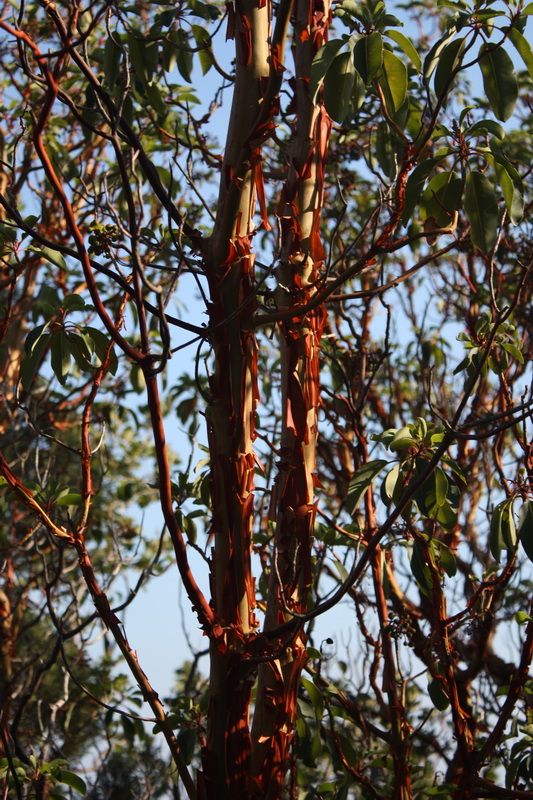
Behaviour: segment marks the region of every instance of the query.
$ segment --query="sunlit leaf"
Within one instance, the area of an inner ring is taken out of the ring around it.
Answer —
[[[392,29],[394,30],[387,30],[385,35],[393,40],[410,60],[417,71],[420,72],[422,68],[422,63],[417,50],[410,40],[402,32]]]
[[[408,77],[407,69],[403,61],[396,55],[385,49],[383,52],[383,57],[382,72],[379,81],[384,91],[388,106],[390,105],[389,111],[393,114],[401,108],[407,99]]]
[[[366,85],[370,84],[383,63],[383,39],[379,32],[375,31],[367,36],[361,37],[355,44],[353,57],[355,67]]]

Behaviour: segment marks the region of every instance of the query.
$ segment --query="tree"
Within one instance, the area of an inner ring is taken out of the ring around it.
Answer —
[[[524,31],[532,6],[453,0],[430,8],[413,1],[400,10],[406,20],[432,13],[432,28],[402,23],[379,2],[304,0],[119,4],[42,1],[6,7],[0,22],[4,121],[1,132],[1,450],[3,581],[2,590],[1,739],[4,797],[56,797],[60,783],[85,792],[75,761],[85,752],[99,754],[90,797],[159,797],[168,789],[167,767],[155,752],[147,719],[163,739],[177,782],[172,795],[193,798],[413,798],[533,798],[531,566],[533,543],[531,400],[531,90],[533,54]],[[142,648],[127,639],[120,613],[150,576],[165,569],[174,569],[208,645],[209,678],[202,677],[200,652],[181,668],[176,696],[165,705],[142,668]],[[331,660],[312,632],[318,616],[343,607],[354,635],[353,661]],[[138,525],[138,507],[161,507],[163,533]],[[168,445],[180,428],[191,448],[180,464]],[[103,657],[89,646],[95,624],[106,632]],[[206,428],[207,458],[194,467],[197,439]],[[186,314],[192,286],[207,317]],[[230,92],[225,146],[215,135]],[[117,658],[130,670],[136,694],[114,670]],[[123,575],[138,586],[121,595],[115,579]],[[181,373],[180,357],[194,349],[194,367]],[[130,751],[136,740],[143,767],[133,770]]]

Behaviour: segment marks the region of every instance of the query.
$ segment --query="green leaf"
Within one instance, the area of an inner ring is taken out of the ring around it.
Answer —
[[[442,469],[437,466],[434,471],[435,481],[435,490],[436,502],[438,506],[443,506],[446,502],[448,490],[448,480],[446,475]]]
[[[404,426],[396,431],[392,439],[388,445],[388,448],[393,452],[404,450],[415,445],[416,441],[409,426]]]
[[[324,712],[324,701],[321,692],[313,682],[301,676],[300,680],[308,694],[314,709],[317,721],[321,722]]]
[[[449,577],[454,577],[457,573],[457,562],[454,554],[447,546],[440,542],[440,553],[439,564]]]
[[[414,169],[409,178],[406,185],[404,210],[402,216],[402,225],[405,227],[411,222],[415,208],[420,198],[426,180],[430,173],[441,160],[440,158],[428,158],[423,161]]]
[[[65,296],[61,302],[61,306],[65,312],[77,311],[85,309],[86,305],[85,300],[78,294],[71,294]]]
[[[380,495],[383,503],[388,506],[393,501],[397,501],[396,493],[397,486],[401,487],[401,482],[399,482],[401,466],[398,462],[389,472],[382,483]]]
[[[72,492],[68,491],[67,493],[61,495],[56,501],[56,505],[61,507],[72,506],[77,506],[81,505],[82,501],[82,495],[78,492]]]
[[[491,134],[501,141],[505,136],[505,132],[502,126],[494,120],[482,120],[473,124],[470,128],[466,130],[465,135]]]
[[[428,680],[428,693],[433,704],[438,711],[445,711],[449,705],[449,699],[443,688],[442,681],[435,679]]]
[[[430,569],[427,563],[423,545],[417,539],[413,543],[413,548],[410,562],[412,574],[421,590],[425,595],[429,596],[432,588],[432,578]]]
[[[485,42],[481,47],[479,53],[479,65],[482,73],[484,88],[491,107],[496,117],[502,121],[506,121],[513,113],[518,95],[518,84],[512,61],[506,51],[501,47],[495,48]]]
[[[528,40],[525,37],[517,28],[511,27],[508,32],[509,38],[515,47],[522,59],[532,80],[533,80],[533,52]]]
[[[44,245],[29,245],[27,250],[38,254],[65,272],[67,269],[67,265],[63,256],[59,253]]]
[[[164,39],[162,47],[162,65],[165,72],[172,72],[176,66],[178,50],[176,45],[171,36]]]
[[[385,49],[383,52],[383,61],[381,75],[379,81],[383,88],[389,112],[394,116],[402,107],[407,99],[408,77],[407,69],[403,61],[394,54]]]
[[[443,50],[439,58],[435,73],[434,88],[437,97],[442,98],[449,92],[453,82],[454,72],[460,64],[462,55],[465,45],[465,39],[455,39],[448,44]]]
[[[515,550],[518,542],[515,521],[513,511],[513,499],[511,498],[503,503],[501,519],[502,534],[506,549],[513,551]]]
[[[439,172],[431,179],[420,200],[420,216],[423,221],[430,218],[434,220],[437,228],[446,228],[452,223],[454,213],[459,203],[462,185],[455,172]]]
[[[69,350],[79,368],[83,371],[93,371],[94,367],[91,360],[92,355],[94,351],[94,343],[90,337],[86,334],[79,335],[71,331],[66,333]]]
[[[115,88],[120,74],[122,52],[115,40],[120,40],[120,35],[114,32],[113,37],[108,36],[104,45],[103,66],[105,79],[107,86],[113,89]]]
[[[522,220],[524,212],[524,189],[522,180],[516,169],[512,165],[504,156],[497,153],[486,153],[487,161],[491,164],[494,170],[504,198],[508,214],[513,224],[517,224]]]
[[[356,73],[354,64],[352,50],[338,54],[333,60],[325,76],[324,83],[324,104],[329,115],[337,122],[342,123],[345,119],[350,109],[352,92],[354,85]]]
[[[375,478],[384,467],[389,463],[384,460],[374,460],[368,462],[358,469],[350,482],[346,502],[347,512],[353,515],[358,505],[360,500]]]
[[[355,67],[365,84],[369,85],[382,65],[383,59],[383,39],[379,32],[375,31],[367,36],[363,36],[356,42],[353,53]]]
[[[493,247],[497,237],[498,217],[498,204],[493,185],[485,175],[476,171],[470,173],[466,176],[464,197],[464,209],[471,227],[471,238],[473,245],[483,252],[489,252]]]
[[[500,562],[501,552],[503,550],[508,550],[504,539],[502,525],[502,509],[503,503],[499,503],[493,510],[490,523],[489,542],[490,551],[496,561]]]
[[[198,55],[203,75],[207,74],[213,65],[213,60],[210,54],[211,46],[211,38],[209,32],[204,28],[198,25],[192,25],[192,29],[196,43],[199,48]]]
[[[190,48],[189,35],[188,37],[187,33],[181,28],[173,32],[172,36],[175,40],[177,45],[177,54],[176,59],[178,70],[187,83],[192,83],[193,59],[193,54]]]
[[[41,336],[32,348],[31,355],[24,354],[21,365],[20,372],[20,376],[22,387],[26,392],[31,391],[32,384],[41,364],[42,359],[50,341],[50,336],[48,335]]]
[[[507,352],[516,360],[520,363],[524,365],[524,356],[520,349],[515,345],[511,343],[502,343],[501,347]]]
[[[91,326],[85,326],[79,330],[83,333],[88,334],[94,343],[96,355],[101,363],[105,362],[107,354],[107,350],[111,342],[109,335],[105,332]],[[116,373],[118,366],[118,362],[114,348],[112,346],[109,353],[109,372],[114,375]]]
[[[396,175],[397,167],[403,148],[403,142],[391,129],[387,122],[382,121],[378,123],[376,138],[375,152],[379,165],[387,177],[391,179]]]
[[[455,27],[452,27],[450,31],[446,33],[443,37],[434,44],[427,55],[424,61],[423,74],[425,80],[427,83],[430,79],[439,62],[440,55],[449,42],[456,36],[457,31]]]
[[[518,536],[524,550],[530,561],[533,561],[533,500],[526,500],[520,509],[518,529]]]
[[[339,39],[330,41],[320,48],[311,65],[309,91],[313,103],[316,103],[317,95],[327,72],[331,64],[341,48],[346,44],[343,40]]]
[[[50,324],[50,321],[47,322],[36,327],[36,328],[29,332],[26,338],[24,346],[24,351],[27,356],[31,356],[41,337],[46,331]]]
[[[77,775],[67,770],[61,769],[58,774],[58,777],[61,783],[63,783],[72,788],[84,796],[86,795],[87,789],[86,785],[83,779]]]
[[[67,336],[63,331],[59,331],[53,335],[50,347],[51,353],[51,366],[53,371],[62,386],[65,384],[67,376],[71,368],[71,355]]]
[[[136,74],[143,84],[147,84],[151,82],[154,72],[157,67],[159,57],[158,48],[158,42],[146,40],[140,36],[136,36],[132,33],[127,33],[128,54],[131,64]]]
[[[399,31],[395,30],[389,30],[384,34],[393,40],[410,60],[417,71],[420,72],[422,68],[422,63],[419,55],[416,49],[410,40],[403,34]]]

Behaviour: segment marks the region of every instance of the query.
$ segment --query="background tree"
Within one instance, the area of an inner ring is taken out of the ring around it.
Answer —
[[[533,54],[524,32],[532,8],[521,3],[451,2],[430,9],[413,2],[402,10],[407,32],[381,2],[282,0],[277,5],[246,0],[227,8],[210,3],[51,3],[47,1],[3,8],[1,56],[3,76],[0,373],[2,517],[1,732],[3,796],[44,798],[88,789],[68,764],[91,760],[89,797],[292,798],[533,798],[531,703],[533,512],[532,500],[530,143]],[[150,576],[173,568],[208,644],[208,675],[203,674],[202,650],[180,669],[175,696],[164,703],[142,668],[142,645],[128,640],[120,614]],[[354,641],[348,658],[332,658],[314,633],[316,618],[341,607]],[[158,501],[162,526],[140,525],[138,508]],[[166,744],[165,756],[157,756],[149,723]],[[105,635],[101,656],[92,643],[97,629]],[[136,691],[116,669],[117,662],[128,668]],[[209,456],[196,465],[198,436]],[[192,353],[190,369],[181,374],[182,352]],[[223,117],[227,142],[218,142]]]

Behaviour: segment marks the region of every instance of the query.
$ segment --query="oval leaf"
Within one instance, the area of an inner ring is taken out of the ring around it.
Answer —
[[[491,107],[496,117],[502,121],[506,121],[513,113],[518,95],[518,84],[512,60],[502,47],[494,47],[485,43],[481,47],[479,53],[479,65],[482,73],[484,88]]]
[[[383,50],[383,57],[382,74],[380,81],[386,97],[387,105],[391,104],[389,111],[393,115],[401,108],[407,99],[408,77],[407,69],[403,61],[388,50]]]
[[[324,81],[324,104],[330,117],[337,122],[342,123],[346,117],[351,107],[351,98],[356,74],[352,51],[346,51],[336,56],[327,71]]]
[[[361,37],[356,43],[354,49],[354,60],[355,68],[367,86],[373,79],[380,68],[383,60],[383,42],[381,34],[375,31],[369,35]]]
[[[520,541],[529,560],[533,562],[533,501],[529,500],[522,505],[519,516],[518,535]]]
[[[485,253],[491,250],[497,238],[498,214],[498,205],[493,185],[484,174],[477,172],[471,172],[466,176],[464,199],[464,208],[471,227],[471,239],[474,246]]]
[[[443,50],[438,60],[435,74],[434,87],[437,97],[444,97],[448,92],[453,84],[454,72],[461,63],[461,58],[465,43],[465,39],[457,39],[450,42]]]
[[[350,514],[354,513],[361,498],[372,482],[382,469],[387,466],[388,462],[380,459],[367,462],[356,472],[349,485],[348,493],[346,503],[347,510]]]
[[[422,68],[422,63],[419,55],[416,49],[410,40],[403,34],[399,31],[395,30],[390,30],[386,32],[386,36],[392,39],[410,60],[417,71],[420,72]]]

